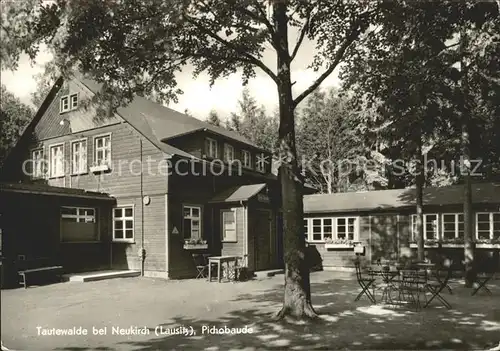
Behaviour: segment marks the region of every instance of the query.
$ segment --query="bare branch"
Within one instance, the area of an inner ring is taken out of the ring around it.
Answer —
[[[190,23],[197,27],[201,31],[221,44],[225,47],[229,49],[234,51],[236,57],[240,56],[245,59],[239,59],[239,61],[252,64],[262,69],[267,75],[273,79],[273,81],[277,82],[277,76],[273,73],[271,69],[267,67],[264,63],[252,55],[236,47],[235,45],[221,37],[212,31],[206,28],[200,24],[192,18],[184,14],[184,18]]]

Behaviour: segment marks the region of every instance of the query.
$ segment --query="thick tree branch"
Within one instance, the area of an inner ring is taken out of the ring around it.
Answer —
[[[261,22],[262,23],[267,27],[273,37],[274,37],[275,33],[275,31],[272,25],[267,18],[267,14],[265,13],[258,0],[253,0],[254,4],[258,11],[260,15],[259,17]]]
[[[250,63],[262,69],[273,81],[277,82],[277,77],[271,69],[267,67],[264,63],[252,55],[242,50],[237,47],[232,43],[226,40],[207,28],[200,24],[192,18],[186,15],[184,15],[185,20],[192,24],[196,27],[202,32],[215,40],[227,48],[234,51],[236,57],[240,56],[245,59],[240,59],[241,62]]]
[[[359,34],[357,28],[347,37],[336,53],[333,61],[325,72],[318,77],[313,83],[294,100],[293,104],[293,108],[294,108],[311,93],[332,73],[339,64],[343,58],[345,53],[348,48],[357,38]]]
[[[290,61],[293,61],[297,54],[303,41],[306,34],[309,29],[309,27],[311,11],[308,11],[306,21],[302,27],[297,41],[290,58]]]

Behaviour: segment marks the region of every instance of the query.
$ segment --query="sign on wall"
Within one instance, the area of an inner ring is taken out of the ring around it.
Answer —
[[[172,232],[172,234],[179,234],[179,232],[177,228],[175,227],[177,226],[174,226]]]
[[[269,197],[267,195],[263,194],[259,194],[257,195],[257,199],[260,203],[261,202],[269,203],[270,201]]]

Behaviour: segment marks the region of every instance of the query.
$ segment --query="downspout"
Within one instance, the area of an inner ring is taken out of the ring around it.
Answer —
[[[141,210],[141,249],[140,253],[141,265],[141,276],[144,276],[145,251],[144,246],[144,207],[145,209],[144,200],[143,175],[143,146],[142,139],[139,139],[140,143],[140,157],[141,171],[140,176]]]
[[[243,214],[244,218],[243,217],[244,229],[243,252],[243,256],[244,266],[248,268],[248,261],[247,263],[248,255],[248,234],[247,213],[247,207],[243,200],[240,200],[240,204],[243,208],[244,210]]]

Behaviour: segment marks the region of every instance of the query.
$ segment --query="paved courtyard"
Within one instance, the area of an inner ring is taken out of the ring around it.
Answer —
[[[46,286],[2,291],[1,332],[3,345],[12,350],[221,350],[285,349],[298,350],[321,349],[325,350],[338,349],[352,350],[367,349],[487,349],[498,345],[500,338],[500,281],[490,285],[493,297],[483,293],[473,296],[456,282],[453,286],[453,295],[444,294],[454,309],[446,310],[436,301],[430,308],[417,312],[372,306],[367,299],[352,302],[359,291],[356,281],[350,276],[332,272],[312,272],[313,303],[322,317],[318,322],[307,324],[274,321],[269,317],[280,308],[282,297],[283,275],[242,283],[209,283],[203,280],[166,281],[143,278],[128,278],[86,283],[65,283]],[[46,335],[54,332],[54,328],[66,333],[87,331],[87,335]],[[232,329],[240,334],[221,334],[216,332]],[[183,327],[187,329],[187,335],[179,334]]]

